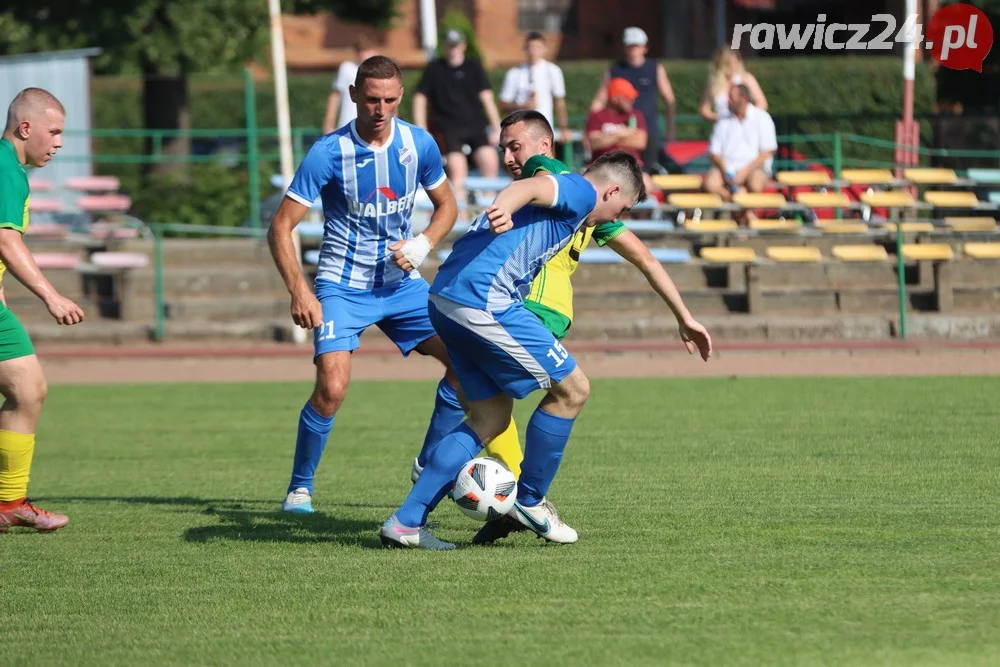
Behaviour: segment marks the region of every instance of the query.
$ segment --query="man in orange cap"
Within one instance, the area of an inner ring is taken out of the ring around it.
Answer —
[[[593,160],[613,150],[624,150],[632,155],[643,165],[642,157],[648,142],[648,133],[647,122],[642,112],[634,107],[634,103],[639,94],[635,87],[626,79],[617,77],[609,80],[607,87],[607,105],[602,109],[590,112],[586,125],[587,138],[590,144]],[[652,189],[647,173],[645,177],[647,188]]]

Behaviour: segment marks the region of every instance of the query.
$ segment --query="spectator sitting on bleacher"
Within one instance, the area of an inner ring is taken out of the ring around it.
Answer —
[[[591,146],[592,161],[609,152],[616,150],[626,151],[643,164],[642,157],[648,143],[648,132],[646,120],[642,112],[633,106],[639,93],[631,83],[623,78],[612,78],[607,85],[607,105],[602,109],[590,112],[586,125],[586,135]],[[644,171],[644,178],[648,192],[653,190],[648,174]]]
[[[733,85],[745,84],[750,92],[750,101],[757,109],[767,111],[767,101],[756,78],[745,70],[740,53],[724,45],[713,53],[712,65],[699,110],[700,115],[707,120],[714,122],[731,115],[729,108],[729,91]]]
[[[709,149],[713,166],[706,175],[704,186],[706,191],[718,194],[725,201],[732,200],[732,194],[738,191],[761,192],[768,182],[773,154],[777,148],[775,125],[769,114],[750,103],[750,92],[746,84],[736,84],[729,89],[729,108],[732,115],[721,119],[716,123],[710,141]],[[740,221],[745,222],[747,215]]]

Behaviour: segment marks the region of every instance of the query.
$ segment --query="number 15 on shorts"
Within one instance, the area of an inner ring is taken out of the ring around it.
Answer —
[[[568,359],[569,355],[568,351],[557,340],[553,347],[548,350],[547,356],[553,359],[555,363],[555,367],[558,368]]]

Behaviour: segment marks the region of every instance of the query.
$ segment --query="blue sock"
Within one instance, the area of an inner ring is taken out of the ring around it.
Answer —
[[[430,449],[458,426],[464,419],[464,411],[458,399],[457,390],[449,384],[445,378],[438,383],[435,405],[422,447],[417,459],[418,464],[422,467],[426,465]]]
[[[397,518],[405,527],[423,527],[430,512],[446,494],[462,466],[477,455],[484,445],[469,426],[463,422],[433,447],[422,474],[412,488],[403,504],[396,513]]]
[[[522,505],[530,507],[537,505],[545,497],[558,469],[575,420],[552,415],[539,407],[533,414],[527,425],[524,455],[521,474],[518,484],[517,502]]]
[[[334,416],[326,417],[320,414],[307,402],[301,411],[300,415],[292,475],[288,489],[289,493],[299,488],[307,488],[312,493],[314,475],[326,445],[327,440],[334,422]]]

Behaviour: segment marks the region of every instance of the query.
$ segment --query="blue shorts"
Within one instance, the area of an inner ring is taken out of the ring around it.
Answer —
[[[314,330],[315,357],[331,352],[356,350],[359,346],[359,337],[369,326],[376,325],[391,339],[405,357],[420,344],[436,335],[428,317],[427,304],[429,284],[421,278],[404,280],[396,284],[370,290],[361,290],[342,286],[327,280],[316,280],[315,293],[322,306],[324,324]]]
[[[536,316],[519,304],[497,313],[464,306],[432,294],[427,307],[430,319],[447,348],[452,367],[468,400],[475,401],[488,399],[503,393],[520,400],[537,389],[546,389],[566,378],[576,367],[576,361]]]

